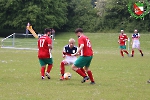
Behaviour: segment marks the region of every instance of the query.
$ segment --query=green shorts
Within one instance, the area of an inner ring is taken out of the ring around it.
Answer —
[[[126,45],[122,45],[124,46],[120,46],[120,49],[126,49]]]
[[[75,66],[79,68],[83,68],[85,65],[85,67],[89,67],[92,60],[93,56],[80,56],[74,63]]]
[[[48,64],[53,64],[53,59],[51,58],[47,58],[45,59],[39,59],[40,65],[43,66],[47,65]]]

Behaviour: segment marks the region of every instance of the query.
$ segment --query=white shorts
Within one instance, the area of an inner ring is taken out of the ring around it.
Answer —
[[[132,46],[132,48],[136,48],[139,49],[140,48],[140,44],[138,43],[133,43]]]
[[[139,49],[140,47],[140,43],[139,39],[134,39],[136,40],[133,40],[132,48],[136,48]]]
[[[63,61],[67,62],[68,65],[72,64],[76,61],[77,57],[75,56],[66,56],[64,60]]]

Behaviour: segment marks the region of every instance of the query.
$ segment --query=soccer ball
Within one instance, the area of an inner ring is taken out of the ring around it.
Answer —
[[[71,73],[67,72],[64,74],[64,79],[69,80],[71,77]]]

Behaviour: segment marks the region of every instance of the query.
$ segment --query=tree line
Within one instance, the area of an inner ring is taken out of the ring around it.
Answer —
[[[26,26],[26,25],[29,21],[33,27],[36,31],[37,32],[43,32],[43,28],[49,27],[53,28],[59,31],[74,31],[75,28],[80,27],[84,29],[85,31],[90,32],[109,32],[107,31],[115,32],[121,29],[124,29],[129,32],[133,32],[133,29],[137,29],[141,31],[147,32],[150,31],[150,14],[145,15],[143,19],[137,18],[139,19],[137,19],[132,16],[131,15],[128,10],[128,4],[130,0],[0,0],[0,28],[1,30],[5,29],[12,30],[24,30]],[[136,2],[138,0],[132,0]],[[148,5],[146,5],[146,9]]]

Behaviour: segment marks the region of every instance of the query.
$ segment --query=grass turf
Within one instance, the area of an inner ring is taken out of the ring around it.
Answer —
[[[81,83],[82,78],[77,74],[71,70],[70,66],[66,66],[66,70],[72,74],[72,79],[65,81],[59,81],[60,75],[59,69],[60,63],[63,59],[61,53],[62,55],[62,50],[64,45],[68,44],[69,37],[75,38],[77,42],[77,37],[72,33],[63,33],[56,35],[56,39],[54,42],[54,47],[52,53],[53,55],[54,65],[50,75],[51,75],[51,79],[41,80],[40,73],[40,66],[37,57],[37,50],[24,50],[8,49],[4,49],[0,48],[0,100],[39,100],[43,99],[48,100],[48,99],[53,100],[109,100],[150,100],[150,90],[149,88],[150,84],[147,83],[147,81],[150,77],[149,70],[150,72],[150,43],[149,38],[150,34],[141,34],[141,48],[144,54],[144,57],[141,57],[140,53],[135,49],[135,55],[133,58],[125,56],[124,58],[121,57],[119,51],[119,47],[117,42],[118,38],[118,34],[112,33],[85,33],[91,40],[94,52],[94,56],[90,68],[92,71],[95,79],[96,85],[90,85],[89,82]],[[131,37],[131,34],[127,34],[127,35]],[[23,43],[21,47],[24,47]],[[32,40],[35,41],[35,39]],[[131,45],[130,48],[131,51]]]

